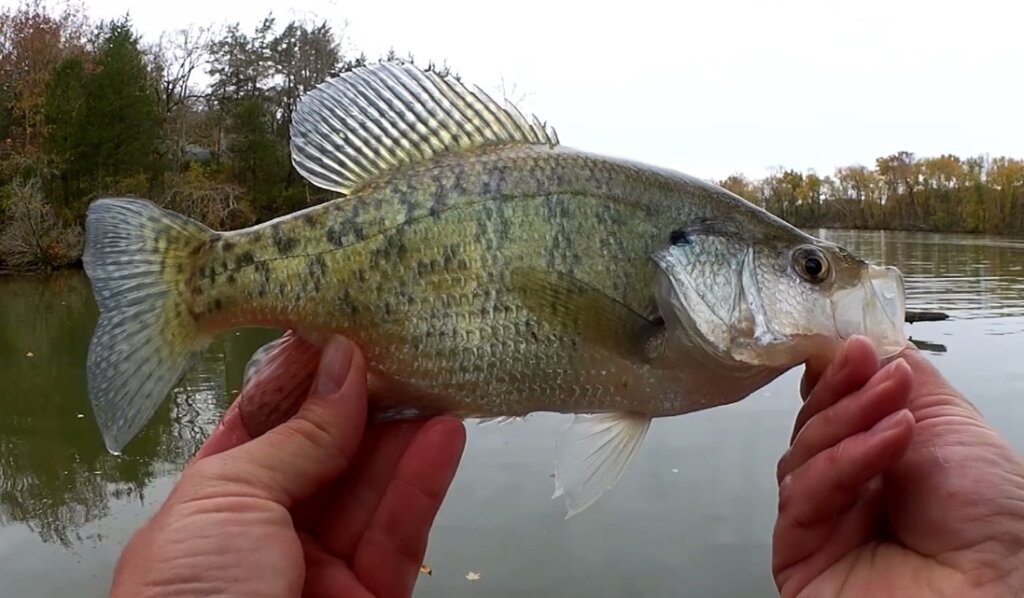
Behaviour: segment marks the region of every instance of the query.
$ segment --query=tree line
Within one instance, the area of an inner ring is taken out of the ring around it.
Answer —
[[[15,8],[0,9],[0,270],[50,269],[80,262],[84,214],[89,202],[101,196],[133,195],[146,197],[216,228],[238,228],[323,201],[330,195],[305,183],[290,164],[288,145],[289,124],[298,98],[324,80],[369,62],[365,54],[344,51],[341,34],[327,21],[293,20],[281,23],[270,14],[250,31],[237,24],[170,31],[153,40],[141,39],[128,18],[95,22],[72,4],[53,11],[40,0],[28,0]],[[758,182],[737,174],[717,183],[800,226],[878,227],[1006,233],[1024,232],[1024,164],[1016,159],[944,156],[921,159],[903,152],[879,159],[872,169],[861,166],[838,168],[832,177],[781,169]],[[393,51],[377,60],[397,60]]]
[[[814,172],[803,173],[790,169],[776,169],[763,179],[752,180],[739,173],[716,183],[798,226],[1010,234],[1024,234],[1024,161],[1007,157],[975,156],[964,158],[948,154],[935,157],[919,157],[910,152],[902,151],[876,159],[873,169],[859,164],[837,168],[831,176],[820,176]]]

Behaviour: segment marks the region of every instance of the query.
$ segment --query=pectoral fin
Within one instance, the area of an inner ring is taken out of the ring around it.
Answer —
[[[614,486],[644,439],[652,419],[641,414],[617,412],[591,415],[576,415],[565,434],[558,441],[555,475],[555,493],[552,498],[563,496],[568,510],[566,519],[582,511],[591,505],[607,490]]]
[[[254,438],[264,433],[292,416],[307,398],[319,364],[322,348],[290,329],[280,337],[257,350],[250,359],[245,369],[243,385],[240,395],[239,412],[247,432]]]
[[[571,336],[579,337],[612,353],[634,361],[646,361],[648,357],[648,344],[660,329],[660,325],[647,319],[629,307],[606,294],[567,274],[547,271],[529,267],[519,267],[511,271],[512,286],[520,300],[538,317]]]

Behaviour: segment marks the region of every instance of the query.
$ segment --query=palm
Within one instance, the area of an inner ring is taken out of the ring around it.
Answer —
[[[798,455],[798,463],[788,463],[789,453],[780,463],[780,474],[792,473],[792,486],[800,485],[800,503],[781,509],[775,540],[775,574],[783,594],[808,596],[969,595],[970,591],[1005,582],[1024,546],[1024,468],[1012,451],[984,424],[978,413],[946,384],[932,366],[914,350],[903,355],[914,383],[893,382],[870,393],[861,389],[879,368],[868,353],[853,349],[857,362],[843,384],[824,376],[798,419],[797,428],[808,427],[808,433],[799,435],[790,453],[808,453],[798,445],[828,436],[815,422],[858,419],[865,423],[827,445],[814,446],[808,459]],[[906,407],[915,421],[900,422],[886,434],[865,435],[862,431]],[[816,492],[832,493],[834,508],[818,509],[804,505],[817,500]],[[829,479],[829,469],[854,476],[845,480]],[[819,373],[809,367],[808,386],[815,386]],[[844,470],[846,460],[856,462]]]
[[[367,429],[363,442],[345,474],[334,483],[293,509],[295,527],[301,538],[306,564],[306,596],[407,596],[411,594],[427,543],[429,528],[453,473],[437,468],[438,453],[451,445],[445,438],[417,434],[423,423],[381,424]]]

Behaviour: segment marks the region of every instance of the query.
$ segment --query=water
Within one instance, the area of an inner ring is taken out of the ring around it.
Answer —
[[[417,596],[624,595],[775,596],[770,574],[770,540],[776,505],[775,461],[784,449],[798,404],[799,371],[793,371],[739,404],[654,423],[645,444],[615,489],[580,516],[564,522],[562,502],[550,500],[554,441],[563,416],[540,416],[505,426],[469,424],[467,454],[433,530],[426,561],[434,575],[420,578]],[[242,369],[251,352],[276,334],[263,330],[229,333],[214,343],[122,459],[106,454],[89,410],[84,385],[84,361],[96,311],[84,275],[74,273],[42,278],[0,278],[0,580],[1,596],[105,596],[113,566],[125,540],[163,500],[184,461],[197,449],[241,383]],[[881,232],[819,231],[822,235],[872,259],[896,265],[906,273],[910,307],[948,311],[953,320],[912,325],[910,331],[945,375],[966,392],[994,426],[1024,452],[1024,361],[1018,357],[1024,350],[1024,241],[988,237]],[[464,578],[470,570],[481,574],[479,582]]]

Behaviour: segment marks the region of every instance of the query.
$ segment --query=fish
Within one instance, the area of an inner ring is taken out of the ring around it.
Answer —
[[[143,198],[103,197],[88,206],[83,262],[100,312],[88,349],[86,380],[92,409],[107,450],[119,455],[144,426],[195,357],[219,334],[241,327],[272,327],[284,333],[255,353],[246,368],[245,387],[256,403],[281,416],[308,393],[323,344],[334,333],[359,345],[368,365],[370,418],[382,422],[442,415],[485,421],[517,419],[538,411],[573,415],[555,446],[555,497],[564,496],[568,517],[583,511],[616,484],[655,420],[738,402],[812,356],[833,351],[854,333],[869,337],[880,355],[891,355],[905,346],[903,278],[898,269],[869,263],[836,244],[817,238],[717,185],[675,170],[565,146],[549,124],[452,77],[407,63],[384,62],[352,69],[313,88],[298,101],[290,128],[291,163],[307,183],[335,195],[319,204],[246,228],[219,232]]]

